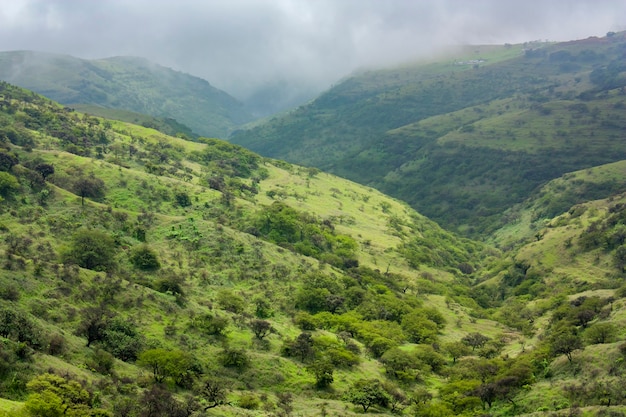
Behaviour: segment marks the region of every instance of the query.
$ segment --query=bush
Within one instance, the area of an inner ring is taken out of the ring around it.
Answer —
[[[158,269],[161,267],[158,257],[155,251],[151,249],[148,245],[143,244],[133,248],[130,257],[130,259],[133,265],[137,268],[146,271],[150,271]]]
[[[218,355],[219,362],[225,367],[231,368],[235,368],[241,370],[248,368],[250,364],[250,360],[245,350],[241,349],[224,348]]]
[[[260,402],[258,398],[255,395],[251,394],[244,394],[239,398],[238,405],[239,407],[250,410],[255,410],[259,408]]]
[[[6,172],[0,172],[0,196],[7,197],[11,195],[15,192],[19,190],[20,186],[18,180],[12,175]]]
[[[239,314],[243,312],[245,308],[245,302],[243,298],[229,290],[225,290],[220,292],[217,297],[217,301],[221,308],[236,314]]]

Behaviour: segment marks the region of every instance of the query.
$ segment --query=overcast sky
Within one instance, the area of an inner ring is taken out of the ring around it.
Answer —
[[[0,50],[34,50],[68,54],[83,58],[100,58],[122,55],[142,56],[160,64],[201,77],[241,99],[263,84],[278,80],[323,89],[357,68],[408,61],[445,45],[476,43],[515,43],[538,39],[559,40],[580,39],[626,29],[626,0],[143,0],[0,0]]]

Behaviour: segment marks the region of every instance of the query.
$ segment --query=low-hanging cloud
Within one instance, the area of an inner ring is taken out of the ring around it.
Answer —
[[[160,64],[205,78],[214,85],[244,99],[265,85],[280,82],[305,90],[320,90],[357,68],[387,65],[418,58],[435,51],[445,45],[480,43],[515,43],[538,39],[565,40],[596,36],[626,28],[626,2],[622,0],[350,0],[132,0],[87,1],[83,0],[0,0],[0,50],[34,50],[68,54],[83,58],[100,58],[123,55],[142,56]]]

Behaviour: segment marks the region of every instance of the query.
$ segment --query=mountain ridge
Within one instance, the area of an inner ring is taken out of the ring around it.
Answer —
[[[144,58],[132,57],[119,57],[91,60],[85,60],[65,55],[25,51],[0,52],[0,79],[24,86],[67,105],[76,104],[94,104],[106,107],[124,109],[159,117],[169,117],[174,118],[189,126],[198,134],[209,137],[218,136],[224,137],[236,126],[252,119],[242,104],[226,93],[210,85],[208,81],[155,64]]]

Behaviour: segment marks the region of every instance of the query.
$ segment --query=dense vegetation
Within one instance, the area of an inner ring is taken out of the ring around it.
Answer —
[[[411,204],[417,210],[448,228],[473,237],[483,237],[507,221],[502,214],[514,204],[523,202],[541,185],[565,173],[623,159],[626,152],[621,142],[626,125],[624,115],[626,79],[623,75],[626,47],[624,32],[605,37],[558,44],[532,44],[471,49],[471,55],[444,63],[403,67],[358,74],[332,88],[309,104],[250,129],[235,132],[230,140],[266,155],[319,168],[374,187]]]
[[[623,161],[575,171],[560,175],[532,193],[530,198],[504,212],[501,228],[489,238],[499,249],[452,234],[400,202],[371,189],[320,171],[266,158],[228,142],[207,138],[190,141],[138,125],[83,114],[6,83],[0,83],[0,416],[252,416],[383,415],[444,416],[461,415],[625,415],[626,399],[621,388],[626,380],[626,285],[626,169]],[[504,161],[517,140],[504,140],[479,124],[436,137],[442,152],[473,154],[477,149],[492,147]],[[619,123],[620,90],[601,90],[619,83],[620,75],[607,66],[594,74],[585,91],[598,96],[596,118],[609,124],[607,113]],[[537,108],[519,113],[534,130],[547,117],[579,103],[546,102]],[[589,163],[599,164],[592,147],[581,147],[578,155],[550,154],[564,164],[589,154]],[[438,116],[395,131],[438,129]],[[498,189],[490,171],[483,171],[481,187]],[[576,105],[577,118],[592,126],[592,116]],[[536,150],[556,139],[537,136]],[[621,149],[600,141],[593,145],[611,152]],[[471,109],[448,117],[464,118],[481,112]],[[506,99],[483,108],[485,114],[506,103]],[[468,175],[475,169],[458,162],[459,169]],[[484,203],[486,210],[499,201]]]
[[[196,133],[207,136],[225,137],[235,127],[252,119],[242,104],[226,93],[210,85],[207,81],[160,66],[140,58],[119,57],[97,60],[85,60],[63,55],[48,54],[29,51],[0,52],[0,79],[32,90],[67,105],[88,104],[109,108],[132,111],[176,120],[191,128]]]

